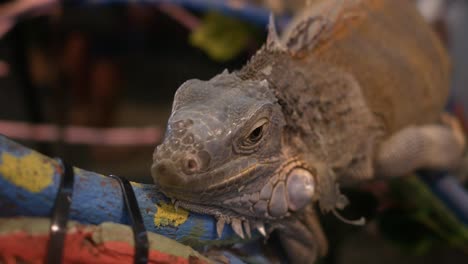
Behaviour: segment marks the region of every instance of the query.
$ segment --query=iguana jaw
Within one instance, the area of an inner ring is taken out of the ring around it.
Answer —
[[[280,161],[280,157],[273,157],[259,161],[255,158],[244,157],[230,161],[222,166],[206,172],[186,176],[173,166],[170,161],[155,161],[152,167],[152,173],[156,183],[171,197],[175,197],[179,199],[203,201],[207,198],[211,201],[213,197],[220,197],[225,198],[238,196],[238,193],[247,185],[258,178],[268,177],[278,168]],[[161,171],[161,166],[168,167]]]
[[[265,170],[261,173],[254,169],[261,165],[256,165],[245,169],[238,175],[229,179],[238,177],[242,182],[243,186],[234,192],[227,190],[215,191],[214,189],[204,192],[203,196],[193,197],[188,198],[187,192],[175,191],[162,185],[162,191],[171,198],[176,205],[192,211],[215,216],[218,220],[218,236],[222,235],[224,224],[230,224],[235,232],[242,238],[250,236],[250,230],[258,229],[261,234],[267,234],[264,223],[276,223],[300,210],[310,203],[315,193],[315,180],[312,169],[308,168],[298,158],[293,158],[279,164],[273,163],[277,169],[271,171]],[[225,187],[234,186],[232,181],[230,185],[226,183]],[[242,181],[246,178],[250,178],[250,181]]]

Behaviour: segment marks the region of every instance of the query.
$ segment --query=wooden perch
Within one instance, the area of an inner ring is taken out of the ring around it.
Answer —
[[[61,169],[59,162],[18,144],[0,135],[0,217],[32,216],[39,217],[49,217],[52,211],[54,201],[58,188]],[[154,185],[131,182],[136,195],[144,221],[147,230],[174,239],[187,245],[194,246],[232,244],[239,240],[230,226],[226,225],[221,238],[217,238],[216,227],[216,222],[213,217],[190,212],[180,208],[176,210],[170,201]],[[82,223],[98,225],[104,222],[111,222],[129,224],[127,213],[125,209],[121,190],[116,180],[107,176],[74,167],[75,179],[73,197],[70,212],[70,218]]]

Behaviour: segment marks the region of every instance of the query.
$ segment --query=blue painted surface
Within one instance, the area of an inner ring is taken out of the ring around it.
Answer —
[[[70,218],[86,224],[99,224],[107,221],[128,224],[128,216],[124,206],[121,190],[117,182],[113,179],[96,173],[75,168],[75,178],[73,198],[71,205]],[[167,203],[168,199],[158,191],[154,185],[144,184],[138,184],[133,186],[147,230],[172,238],[178,241],[188,241],[203,244],[214,241],[231,244],[238,239],[230,226],[226,225],[221,239],[217,239],[216,228],[216,222],[213,217],[190,212],[186,222],[177,227],[172,226],[156,227],[154,223],[154,216],[157,211],[156,204],[163,202]],[[49,217],[51,213],[59,182],[59,176],[56,170],[53,177],[53,184],[38,193],[32,193],[11,183],[0,173],[0,217],[28,216]],[[0,165],[2,162],[1,157],[3,153],[8,153],[18,157],[31,153],[32,151],[0,135]],[[55,161],[44,156],[44,162],[56,165]]]
[[[426,183],[434,194],[449,208],[458,219],[466,225],[468,225],[468,193],[467,191],[454,176],[444,172],[423,172],[419,174],[422,181]]]

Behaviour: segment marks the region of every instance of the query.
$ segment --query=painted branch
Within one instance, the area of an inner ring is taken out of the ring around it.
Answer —
[[[61,168],[56,160],[47,157],[14,142],[0,135],[0,217],[30,216],[49,217],[51,213],[59,182]],[[216,222],[213,217],[190,212],[180,208],[176,210],[167,198],[153,185],[146,184],[132,183],[147,230],[160,234],[192,246],[215,244],[231,244],[239,240],[227,224],[222,236],[219,240],[216,233]],[[105,222],[128,223],[128,216],[124,207],[123,198],[119,185],[114,179],[96,173],[75,168],[75,178],[73,198],[71,205],[71,219],[87,224],[99,224]]]
[[[133,263],[134,247],[132,230],[128,226],[112,223],[104,223],[97,226],[93,225],[84,225],[73,222],[69,222],[64,245],[63,263]],[[0,220],[0,263],[38,263],[46,258],[49,238],[49,219],[41,218],[9,218]],[[207,259],[191,248],[160,235],[148,233],[149,247],[148,263],[165,263],[186,264],[191,263],[195,264],[210,263]]]

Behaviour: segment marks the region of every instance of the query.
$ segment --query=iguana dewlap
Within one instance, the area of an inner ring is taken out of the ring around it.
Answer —
[[[401,176],[420,168],[450,169],[456,166],[464,147],[464,140],[456,121],[446,115],[441,118],[449,87],[449,64],[445,50],[408,0],[347,0],[343,1],[317,1],[293,21],[279,39],[271,20],[267,42],[241,71],[232,73],[224,72],[207,81],[189,80],[180,87],[176,94],[164,141],[154,152],[152,171],[153,177],[164,193],[177,201],[178,205],[199,212],[211,214],[218,218],[217,231],[221,235],[225,223],[230,224],[240,237],[249,236],[252,228],[264,234],[278,228],[283,245],[292,261],[309,263],[318,256],[327,253],[327,243],[316,217],[313,202],[317,201],[322,212],[334,211],[347,205],[347,199],[340,193],[339,185],[342,181]]]

